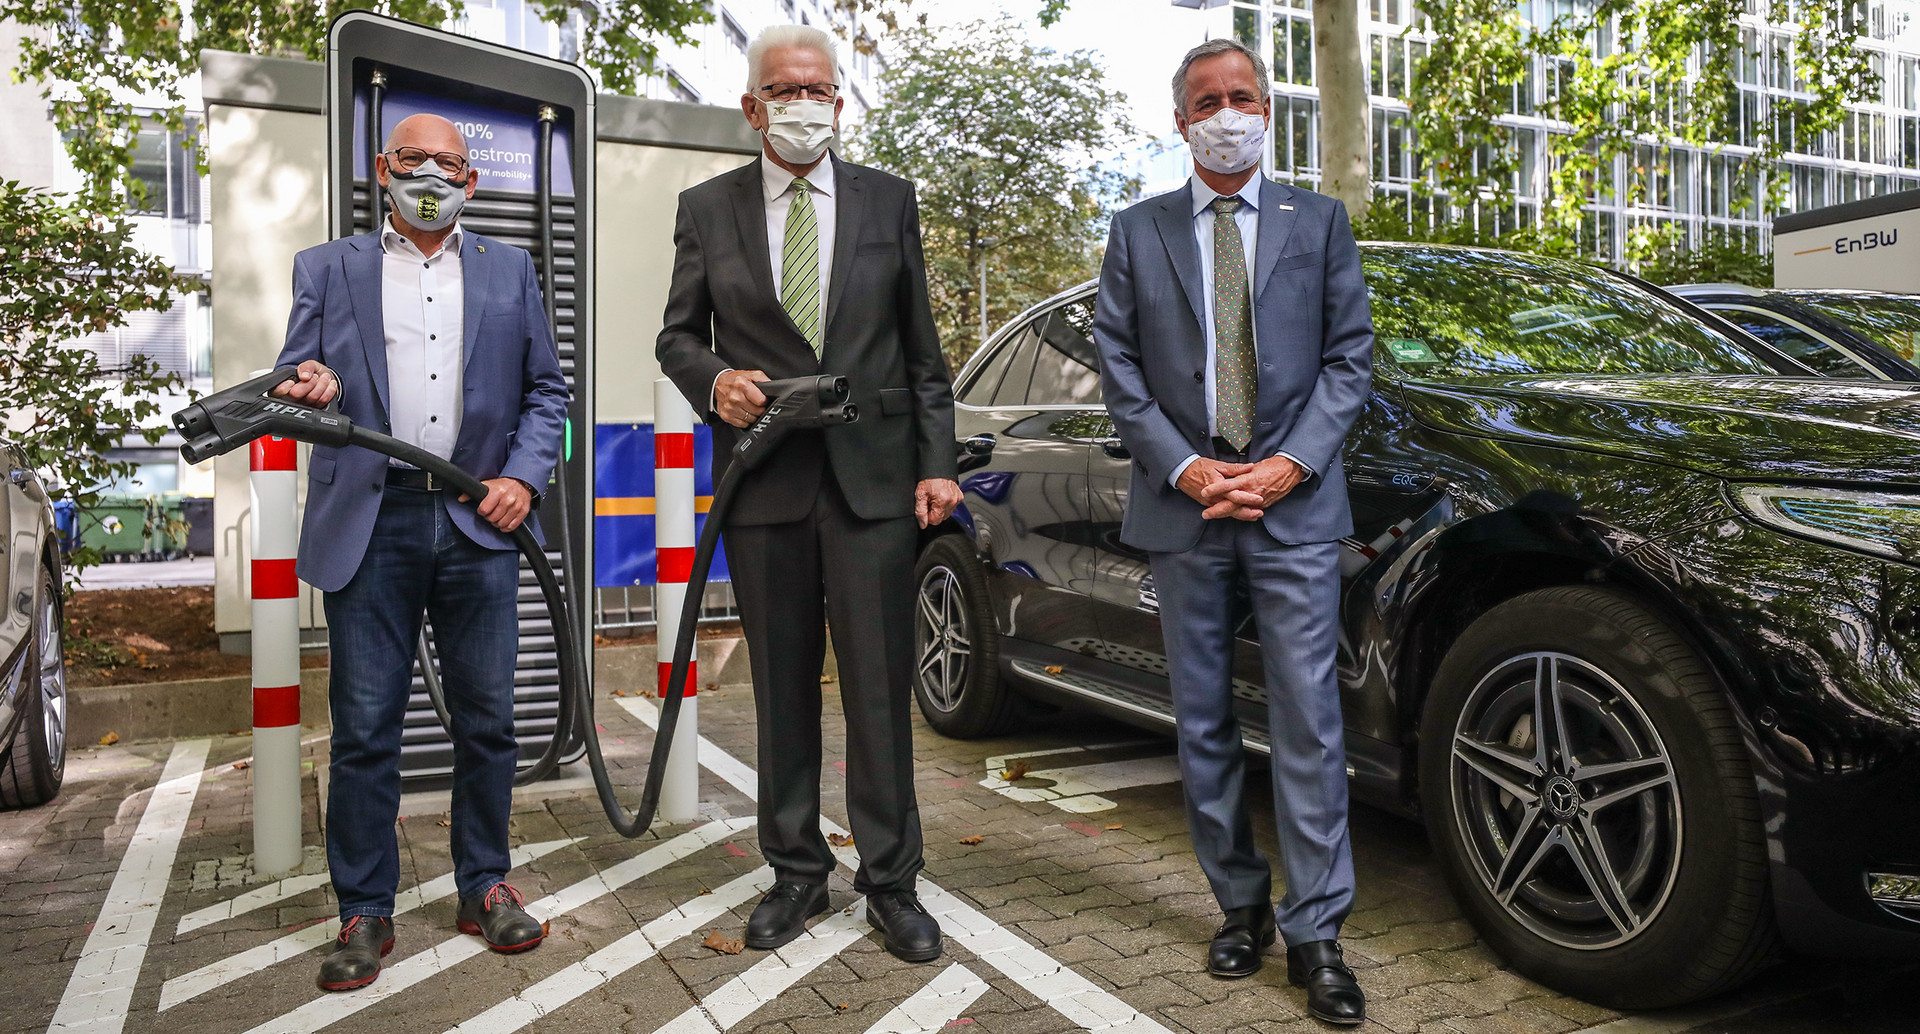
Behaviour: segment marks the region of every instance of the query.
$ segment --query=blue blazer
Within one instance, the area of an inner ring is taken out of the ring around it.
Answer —
[[[1368,396],[1374,333],[1360,258],[1344,206],[1330,197],[1267,180],[1261,187],[1252,294],[1256,346],[1260,363],[1252,455],[1262,459],[1283,451],[1306,462],[1317,473],[1265,512],[1264,524],[1276,540],[1289,545],[1333,541],[1353,533],[1342,465],[1343,441]],[[1191,550],[1203,531],[1202,507],[1168,482],[1175,468],[1190,455],[1213,457],[1205,392],[1206,345],[1200,320],[1207,318],[1189,185],[1137,204],[1114,217],[1101,275],[1093,335],[1102,355],[1105,401],[1122,439],[1134,460],[1121,541],[1150,553]]]
[[[542,492],[556,467],[570,400],[531,256],[525,250],[466,231],[460,244],[464,291],[463,390],[461,426],[451,462],[481,480],[512,476]],[[355,424],[391,434],[382,297],[382,251],[378,232],[330,241],[297,254],[293,272],[294,301],[279,366],[317,359],[337,373],[342,385],[341,409]],[[314,446],[309,464],[309,487],[297,565],[298,577],[322,591],[339,591],[353,576],[363,559],[381,503],[388,457],[362,448]],[[472,505],[447,500],[454,524],[473,541],[490,549],[515,549],[513,539],[478,517]],[[527,523],[537,536],[540,531],[531,514]]]

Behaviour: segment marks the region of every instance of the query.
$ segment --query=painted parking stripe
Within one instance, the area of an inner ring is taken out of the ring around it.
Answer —
[[[295,875],[248,891],[235,897],[195,911],[181,917],[175,931],[176,936],[210,925],[228,920],[263,907],[271,906],[326,884],[329,879],[328,873],[324,871],[319,873]]]
[[[1026,772],[1023,778],[1049,780],[1051,787],[1020,787],[1000,778],[1005,769],[1003,758],[988,759],[987,776],[978,784],[1010,799],[1026,802],[1044,802],[1064,811],[1083,814],[1113,809],[1118,805],[1099,794],[1125,788],[1180,782],[1181,777],[1176,755],[1165,754],[1156,756]]]
[[[772,953],[660,1028],[655,1034],[722,1034],[774,999],[857,940],[867,931],[864,899],[852,909],[839,911],[813,926],[800,937]]]
[[[176,744],[152,792],[50,1024],[49,1034],[116,1034],[123,1030],[132,996],[200,783],[211,740],[199,739]]]
[[[377,982],[351,993],[324,995],[251,1029],[247,1034],[309,1034],[381,1002],[488,950],[481,937],[458,935],[384,968]],[[736,818],[707,823],[526,906],[532,917],[545,921],[589,903],[712,844],[728,838],[756,822],[754,818]]]
[[[451,1029],[447,1034],[511,1034],[653,957],[668,944],[699,931],[745,901],[758,896],[771,886],[775,875],[770,867],[761,867],[687,903],[506,1000]]]
[[[930,1034],[950,1024],[988,989],[987,983],[963,965],[956,963],[947,968],[933,980],[902,1002],[867,1030],[864,1034]]]
[[[240,952],[168,980],[162,986],[158,1010],[163,1012],[218,987],[261,971],[279,963],[305,954],[335,939],[339,931],[339,918],[331,917],[322,922],[294,931],[275,940]],[[394,915],[402,915],[458,892],[454,874],[448,873],[398,893],[395,898]],[[516,848],[510,853],[510,865],[515,868],[576,842],[580,837],[543,842]]]
[[[939,920],[946,935],[1075,1023],[1090,1031],[1109,1031],[1113,1034],[1170,1034],[1167,1029],[950,894],[922,875],[917,883],[922,904]],[[702,737],[700,762],[752,799],[757,797],[757,782],[753,770]],[[652,728],[657,721],[657,710],[645,699],[620,698],[621,705]],[[823,816],[821,829],[844,834],[846,830]],[[853,856],[850,851],[842,855],[843,863]]]

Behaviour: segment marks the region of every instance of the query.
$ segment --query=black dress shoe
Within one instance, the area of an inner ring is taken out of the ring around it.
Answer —
[[[1270,906],[1260,905],[1228,910],[1210,945],[1207,971],[1214,976],[1224,978],[1242,978],[1257,973],[1262,965],[1261,952],[1276,941],[1276,933],[1273,911]]]
[[[942,954],[942,935],[937,922],[924,908],[913,891],[889,891],[869,894],[867,898],[867,913],[869,924],[882,933],[885,947],[890,953],[904,961],[916,963],[932,961]]]
[[[502,882],[493,886],[482,898],[460,900],[456,925],[461,933],[481,935],[493,951],[506,954],[531,950],[541,943],[547,932],[547,926],[534,918],[524,910],[522,897],[516,889]]]
[[[394,943],[394,927],[390,917],[354,916],[344,922],[332,953],[323,961],[317,981],[319,988],[328,991],[345,991],[365,986],[376,980],[380,973],[382,957],[392,950]]]
[[[777,949],[798,937],[805,929],[805,921],[828,910],[828,895],[825,885],[810,885],[781,879],[766,893],[749,918],[744,939],[746,946],[759,950]]]
[[[1365,998],[1353,973],[1344,962],[1342,951],[1337,941],[1328,939],[1288,947],[1288,980],[1294,986],[1307,988],[1309,1012],[1312,1016],[1327,1023],[1345,1026],[1360,1025],[1365,1019]]]

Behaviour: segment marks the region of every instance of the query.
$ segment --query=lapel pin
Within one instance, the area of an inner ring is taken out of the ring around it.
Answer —
[[[1294,211],[1294,206],[1287,204],[1278,204],[1277,207],[1281,210],[1290,211]]]
[[[481,253],[485,253],[485,249],[484,245],[476,245],[476,250]]]

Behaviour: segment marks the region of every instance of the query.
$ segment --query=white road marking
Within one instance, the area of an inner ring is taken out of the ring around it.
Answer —
[[[329,881],[328,872],[296,875],[245,892],[235,897],[195,911],[181,917],[176,928],[176,936],[209,925],[227,920],[267,906],[273,905],[325,884]]]
[[[930,881],[923,874],[918,881],[919,896],[928,911],[938,919],[946,935],[1078,1025],[1090,1031],[1110,1031],[1114,1034],[1171,1034],[1166,1029]],[[701,763],[748,796],[757,800],[757,779],[751,769],[703,737],[701,741]],[[652,728],[658,715],[644,698],[619,698],[625,708]],[[848,832],[823,815],[820,827],[829,832]],[[1106,744],[1096,748],[1074,748],[1050,753],[1063,753],[1076,749],[1102,749],[1132,744]],[[852,850],[836,851],[845,864],[852,860]]]
[[[163,1012],[218,987],[309,952],[335,939],[339,931],[339,918],[331,917],[322,922],[302,928],[272,941],[240,952],[168,980],[162,986],[158,1010]],[[393,915],[401,915],[458,892],[454,874],[448,873],[397,893]],[[517,867],[576,842],[580,837],[526,845],[513,849],[510,855],[512,867]]]
[[[978,784],[1014,801],[1045,802],[1061,810],[1084,814],[1113,809],[1118,805],[1099,794],[1105,791],[1178,782],[1180,777],[1177,755],[1168,755],[1031,771],[1022,778],[1050,780],[1054,785],[1045,788],[1016,786],[1000,777],[1005,770],[1005,758],[987,759],[987,777]]]
[[[489,1009],[451,1029],[447,1034],[510,1034],[582,996],[654,956],[669,943],[697,932],[745,901],[764,892],[775,879],[770,867],[762,867],[691,901]]]
[[[850,911],[837,911],[792,942],[773,952],[659,1029],[655,1034],[723,1034],[863,936],[867,928],[864,900]]]
[[[930,1034],[943,1028],[956,1019],[988,989],[988,984],[963,965],[956,963],[947,968],[933,980],[902,1002],[867,1030],[866,1034]]]
[[[48,1029],[50,1033],[116,1034],[124,1028],[127,1012],[201,780],[211,739],[199,739],[176,743],[132,837]]]
[[[458,935],[385,968],[377,982],[353,992],[324,995],[251,1029],[247,1034],[312,1034],[339,1020],[377,1004],[488,950],[481,937]],[[736,818],[707,823],[526,906],[530,915],[544,921],[577,908],[753,825],[754,818]]]

